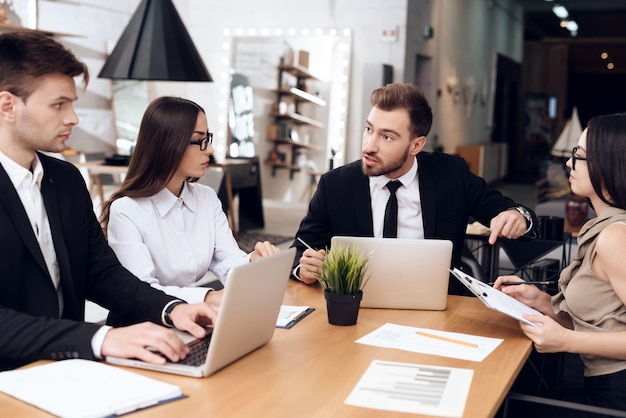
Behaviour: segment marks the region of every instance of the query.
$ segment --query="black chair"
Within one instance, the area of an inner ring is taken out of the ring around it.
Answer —
[[[569,412],[564,412],[564,417],[569,415],[573,411],[577,411],[587,413],[589,417],[626,417],[626,411],[594,406],[590,405],[538,396],[512,392],[508,394],[504,403],[503,418],[509,418],[509,414],[512,401],[526,402],[564,410]],[[525,409],[524,414],[529,413]],[[547,415],[535,415],[538,416],[549,416]]]

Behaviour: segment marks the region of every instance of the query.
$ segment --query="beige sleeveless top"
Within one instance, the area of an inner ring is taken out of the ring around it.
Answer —
[[[561,272],[559,280],[559,293],[552,298],[552,307],[557,314],[563,311],[571,316],[576,331],[593,333],[597,332],[622,331],[626,330],[626,307],[616,294],[609,281],[598,276],[591,270],[591,262],[595,255],[596,236],[608,225],[618,222],[626,223],[626,211],[612,207],[604,210],[602,216],[589,220],[582,228],[578,237],[578,250],[571,264]],[[626,361],[596,356],[580,354],[584,366],[584,376],[594,376],[608,374],[626,369]]]

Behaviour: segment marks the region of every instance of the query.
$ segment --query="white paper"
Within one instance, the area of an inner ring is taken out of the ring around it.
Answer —
[[[370,365],[346,400],[345,404],[369,408],[399,412],[450,417],[462,417],[473,376],[473,370],[469,369],[452,368],[375,360]]]
[[[69,418],[98,417],[118,415],[156,404],[160,401],[176,398],[182,395],[179,387],[94,361],[75,359],[50,363],[25,369],[9,371],[0,373],[0,391],[37,407],[55,415]]]
[[[478,280],[455,268],[451,271],[456,278],[463,284],[488,307],[498,311],[530,325],[537,326],[541,325],[530,321],[522,317],[522,314],[544,316],[542,313],[526,305],[514,298]]]
[[[276,327],[283,327],[287,326],[290,322],[299,318],[304,315],[309,306],[300,306],[286,305],[282,305],[276,322]]]
[[[429,354],[480,362],[502,343],[502,339],[478,336],[460,333],[447,332],[436,330],[405,326],[388,323],[355,341],[358,343],[380,347],[400,349],[418,353]],[[441,340],[416,334],[419,331],[478,345],[475,347],[470,347],[466,345]]]

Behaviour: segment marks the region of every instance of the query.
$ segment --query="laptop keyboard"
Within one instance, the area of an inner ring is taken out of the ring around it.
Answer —
[[[211,334],[208,334],[204,339],[196,340],[188,344],[189,350],[188,356],[184,359],[178,362],[178,364],[183,364],[191,366],[199,366],[205,363],[206,357],[208,353],[208,348],[210,341]]]
[[[154,350],[155,353],[158,354],[166,359],[168,363],[189,365],[190,366],[200,366],[204,364],[208,353],[208,349],[210,342],[212,334],[212,329],[207,329],[207,335],[202,339],[197,339],[190,342],[186,345],[189,347],[189,352],[186,358],[177,362],[173,362],[161,353]]]

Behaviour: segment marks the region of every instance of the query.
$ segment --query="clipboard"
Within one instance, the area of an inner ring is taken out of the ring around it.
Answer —
[[[478,280],[455,268],[449,271],[456,278],[489,308],[496,310],[517,320],[533,326],[541,326],[541,324],[532,322],[524,318],[521,314],[526,314],[544,316],[541,312],[524,304],[516,299]]]
[[[296,306],[282,305],[277,322],[276,327],[286,329],[292,328],[296,324],[315,310],[315,308],[302,306]],[[281,316],[288,315],[287,322],[281,320]]]

